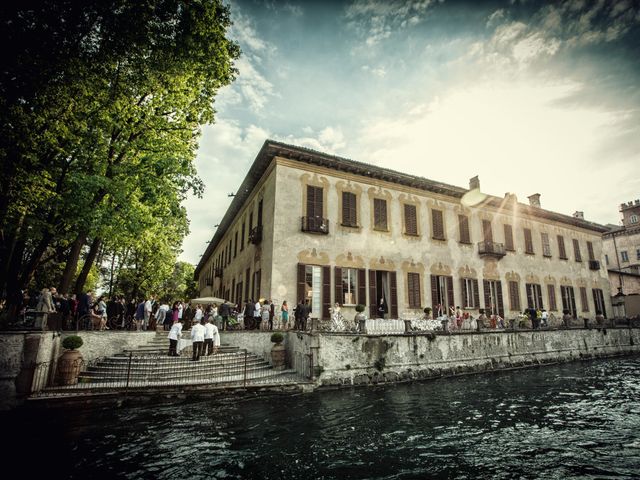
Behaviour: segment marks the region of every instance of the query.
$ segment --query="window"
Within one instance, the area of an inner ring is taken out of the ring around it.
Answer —
[[[549,237],[547,233],[541,233],[541,240],[543,252],[543,256],[546,257],[552,257]]]
[[[606,311],[604,301],[604,297],[602,289],[593,289],[592,291],[593,295],[594,303],[596,311],[596,315],[600,313],[606,318]]]
[[[463,301],[463,308],[479,308],[479,295],[478,282],[476,279],[466,278],[461,278],[461,286]]]
[[[568,258],[566,254],[565,245],[563,236],[559,235],[557,237],[558,246],[559,258],[565,260],[569,259]]]
[[[577,239],[573,239],[573,244],[575,259],[576,262],[580,262],[582,261],[580,249],[579,242]]]
[[[385,231],[388,230],[387,217],[387,203],[385,199],[374,198],[374,230],[381,230]]]
[[[581,302],[582,312],[587,312],[589,311],[588,302],[587,291],[585,287],[580,287],[580,292]]]
[[[637,259],[638,260],[640,260],[640,249],[637,249],[636,253]]]
[[[408,284],[408,292],[409,308],[421,308],[420,283],[420,277],[419,273],[408,272],[407,276]]]
[[[504,318],[504,310],[502,290],[502,285],[500,280],[483,280],[484,298],[486,314],[489,315],[497,314]]]
[[[416,206],[411,204],[405,204],[404,207],[405,233],[409,235],[418,236],[417,223],[417,219]]]
[[[459,215],[459,225],[460,243],[470,244],[471,242],[470,238],[469,221],[468,217],[465,215]]]
[[[636,215],[631,215],[630,218],[630,223],[634,224],[637,223],[638,223],[638,216]]]
[[[526,284],[527,304],[528,308],[543,309],[542,292],[540,284]]]
[[[561,286],[561,291],[563,310],[568,310],[572,317],[576,317],[577,311],[575,301],[574,291],[573,287],[569,286]]]
[[[605,260],[607,267],[609,264],[609,259],[608,254],[605,254]]]
[[[238,245],[238,231],[236,231],[235,234],[234,247],[234,251],[233,256],[235,259],[237,255]]]
[[[588,241],[586,242],[587,246],[588,256],[590,261],[595,261],[595,256],[593,247],[593,243],[590,241]]]
[[[341,303],[344,305],[355,305],[357,302],[356,298],[357,292],[357,282],[358,270],[353,268],[343,268],[341,273],[342,279],[342,294],[343,298]]]
[[[624,262],[628,262],[629,260],[628,256],[628,252],[626,251],[621,251],[621,261]]]
[[[245,230],[245,223],[243,218],[243,221],[241,229],[241,238],[240,251],[242,251],[244,247],[245,241],[245,235],[246,231]]]
[[[307,217],[310,219],[321,219],[323,216],[323,188],[309,185],[307,187]]]
[[[532,233],[530,229],[525,228],[524,231],[525,249],[525,253],[528,254],[534,254],[532,235]]]
[[[350,227],[357,227],[356,195],[351,192],[342,192],[342,225]]]
[[[509,289],[510,309],[513,311],[520,311],[521,307],[520,302],[519,290],[519,286],[518,282],[514,281],[509,281]]]
[[[508,224],[505,224],[504,226],[505,246],[505,250],[510,251],[515,251],[514,247],[513,236],[512,226]]]
[[[492,243],[493,241],[492,229],[491,222],[488,220],[483,220],[482,222],[483,236],[483,241]]]
[[[249,224],[248,229],[249,233],[250,233],[253,227],[253,213],[252,211],[249,215]],[[251,241],[251,235],[248,235],[247,243],[248,245]]]
[[[441,210],[432,209],[432,238],[440,240],[445,240],[444,228],[443,213]]]
[[[549,302],[549,310],[553,311],[557,311],[557,305],[554,285],[547,285],[548,296]]]
[[[431,275],[431,288],[433,312],[434,318],[444,314],[448,314],[449,310],[449,307],[454,307],[454,302],[453,279],[451,276],[443,276]]]

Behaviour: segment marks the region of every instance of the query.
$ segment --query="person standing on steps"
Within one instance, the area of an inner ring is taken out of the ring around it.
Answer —
[[[220,345],[220,336],[217,327],[213,324],[212,319],[208,319],[205,324],[204,347],[203,355],[208,356],[217,353],[218,348]]]
[[[193,350],[192,361],[199,361],[203,351],[205,331],[205,327],[200,323],[194,323],[191,328],[192,350]]]
[[[177,350],[178,346],[178,341],[180,340],[182,332],[182,324],[179,320],[175,320],[170,330],[168,335],[169,341],[169,351],[168,356],[180,356]]]

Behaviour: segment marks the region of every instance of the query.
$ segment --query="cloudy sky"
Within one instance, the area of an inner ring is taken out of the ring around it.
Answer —
[[[196,264],[233,198],[227,196],[240,185],[264,140],[270,138],[464,187],[473,175],[479,175],[482,192],[499,196],[512,191],[526,204],[528,195],[540,193],[543,208],[570,215],[579,209],[588,221],[619,224],[619,203],[640,198],[640,11],[639,1],[574,1],[560,2],[517,1],[357,0],[348,2],[314,1],[292,2],[237,0],[230,3],[234,24],[230,33],[242,48],[238,79],[219,93],[216,124],[204,127],[196,165],[207,189],[202,199],[191,198],[186,202],[192,228],[183,245],[182,259]]]

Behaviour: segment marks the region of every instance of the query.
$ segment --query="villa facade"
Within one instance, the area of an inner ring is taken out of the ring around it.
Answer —
[[[482,194],[477,176],[470,181],[470,189],[466,189],[270,140],[265,142],[195,270],[201,296],[215,295],[238,303],[265,298],[279,305],[286,299],[291,308],[302,299],[310,300],[313,317],[328,318],[330,306],[338,302],[348,317],[358,303],[366,306],[369,317],[397,318],[418,314],[427,306],[444,313],[457,306],[475,316],[481,308],[510,319],[528,307],[544,308],[557,314],[566,308],[576,317],[594,317],[597,311],[611,313],[610,287],[603,259],[602,235],[607,228],[594,223],[542,209],[537,194],[529,197],[530,204],[519,203],[512,193],[503,198]]]

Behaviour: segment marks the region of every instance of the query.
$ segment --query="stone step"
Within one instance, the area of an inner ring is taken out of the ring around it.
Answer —
[[[125,382],[128,377],[129,381],[153,381],[167,383],[180,383],[181,381],[198,380],[206,379],[213,382],[217,381],[223,381],[230,377],[244,377],[245,373],[244,368],[224,369],[211,368],[211,369],[192,369],[191,370],[170,372],[157,372],[133,371],[128,374],[116,375],[86,375],[85,371],[79,375],[78,380],[81,383],[110,383]],[[273,370],[268,363],[245,370],[248,378],[253,378],[265,372],[272,372]]]
[[[172,363],[177,358],[166,355],[168,354],[164,351],[153,355],[149,354],[137,355],[132,355],[131,357],[127,354],[116,355],[104,358],[99,361],[106,362],[128,364],[130,359],[134,362],[149,364],[162,363]],[[218,350],[218,353],[210,357],[212,359],[224,361],[236,359],[236,358],[243,359],[245,358],[245,351],[236,351],[226,352]],[[252,353],[248,352],[246,354],[246,358],[264,358]],[[179,357],[186,358],[190,358],[192,355],[189,350],[188,354],[184,352]]]
[[[132,364],[130,368],[126,365],[101,364],[89,367],[85,372],[89,375],[112,374],[126,374],[126,372],[141,372],[145,373],[164,372],[188,372],[196,368],[203,369],[203,368],[224,370],[225,369],[242,369],[246,367],[248,369],[269,364],[263,360],[256,359],[246,362],[220,363],[203,362],[202,360],[198,362],[192,362],[191,359],[185,359],[170,365],[140,365]]]

